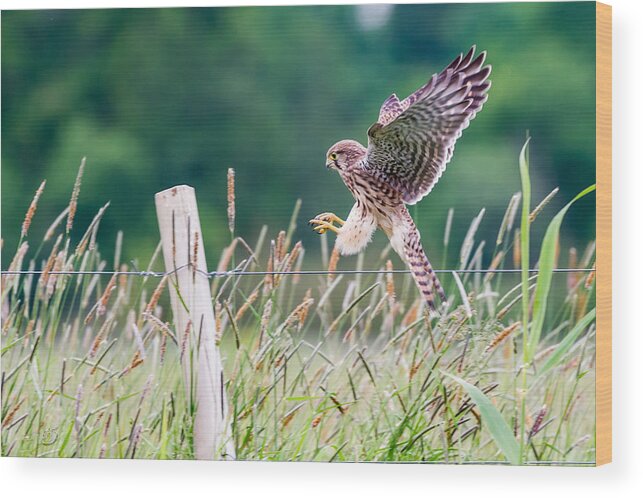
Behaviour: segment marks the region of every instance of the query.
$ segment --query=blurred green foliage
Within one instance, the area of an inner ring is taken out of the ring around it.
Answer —
[[[237,169],[237,233],[253,242],[262,224],[268,224],[272,233],[286,226],[296,199],[303,198],[298,234],[313,252],[318,246],[305,221],[323,210],[346,214],[353,201],[337,175],[324,169],[325,150],[337,140],[350,137],[365,142],[367,128],[376,120],[380,103],[393,91],[403,98],[473,44],[486,51],[493,70],[489,101],[459,142],[449,168],[432,194],[413,209],[429,252],[440,254],[447,208],[455,207],[453,238],[462,239],[472,217],[484,206],[488,213],[479,231],[493,239],[511,194],[519,189],[517,158],[527,129],[532,136],[531,168],[535,203],[558,185],[562,190],[547,209],[553,213],[595,179],[595,8],[592,2],[521,3],[373,6],[71,10],[2,12],[2,235],[6,252],[11,252],[17,242],[23,216],[41,179],[48,181],[32,230],[40,234],[67,204],[81,156],[88,156],[76,224],[87,225],[98,208],[109,199],[112,204],[100,227],[103,252],[109,254],[118,230],[124,230],[124,258],[146,261],[159,239],[152,197],[156,191],[184,182],[196,186],[209,254],[214,254],[229,240],[226,218],[225,177],[228,166]],[[595,236],[595,201],[586,199],[571,211],[563,229],[566,244],[584,245]],[[536,222],[534,240],[545,229]],[[457,254],[448,254],[448,263],[456,264]]]

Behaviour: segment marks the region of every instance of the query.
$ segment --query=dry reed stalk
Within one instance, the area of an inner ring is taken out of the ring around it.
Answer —
[[[256,300],[259,295],[259,289],[255,287],[255,290],[251,293],[238,310],[235,316],[235,322],[239,322],[239,321]]]
[[[80,433],[81,427],[80,413],[81,409],[83,394],[83,384],[78,384],[75,397],[75,422],[74,426],[77,433]]]
[[[72,194],[69,205],[69,212],[67,218],[66,229],[66,233],[69,233],[71,231],[77,208],[77,204],[81,185],[82,177],[86,161],[86,157],[83,157],[78,171]]]
[[[234,236],[235,226],[235,172],[233,168],[228,168],[227,175],[227,207],[228,225],[231,236]]]
[[[327,279],[328,285],[332,282],[336,276],[333,272],[337,271],[337,266],[340,258],[340,254],[338,249],[334,246],[329,260],[328,269],[329,275],[328,273]]]
[[[557,187],[551,191],[534,209],[529,216],[529,223],[532,223],[543,209],[559,191],[559,187]]]
[[[522,322],[516,322],[506,327],[495,336],[487,346],[483,352],[488,353],[492,351],[510,335],[518,328],[519,328]]]
[[[27,236],[32,220],[36,212],[38,202],[41,195],[44,189],[46,184],[46,180],[43,180],[40,185],[35,194],[33,198],[26,214],[22,225],[21,234],[21,239]]]
[[[318,415],[320,416],[317,416],[312,420],[311,425],[312,428],[316,428],[320,423],[322,419],[322,415]]]
[[[1,428],[5,428],[11,423],[15,416],[15,415],[22,405],[26,398],[22,398],[21,400],[17,402],[13,408],[7,412],[1,423]]]
[[[146,313],[143,315],[145,320],[153,322],[154,326],[159,328],[164,334],[170,337],[175,344],[179,345],[179,342],[177,338],[170,328],[169,323],[161,321],[158,317],[150,313]]]
[[[295,261],[298,257],[302,247],[301,241],[298,241],[294,246],[291,252],[285,254],[281,264],[280,271],[284,272],[288,272],[292,270],[292,267]],[[281,281],[281,280],[284,275],[274,275],[274,286],[277,287]]]

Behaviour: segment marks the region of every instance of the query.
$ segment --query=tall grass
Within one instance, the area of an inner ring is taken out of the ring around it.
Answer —
[[[212,279],[217,336],[223,357],[235,449],[239,459],[346,461],[416,461],[456,463],[497,461],[514,463],[553,462],[592,463],[595,457],[594,383],[595,281],[591,273],[555,274],[558,235],[569,204],[550,220],[538,259],[539,273],[527,273],[530,224],[546,223],[547,205],[531,211],[527,149],[521,154],[522,192],[512,195],[489,261],[485,263],[484,241],[475,240],[485,212],[476,217],[459,249],[461,270],[477,270],[522,267],[522,274],[458,273],[443,276],[450,300],[440,316],[427,315],[409,274],[390,273],[394,265],[385,250],[379,260],[380,274],[227,276]],[[31,251],[27,230],[7,269],[43,270],[37,275],[2,275],[2,455],[9,456],[192,459],[192,425],[195,407],[186,399],[180,364],[186,353],[186,330],[175,330],[166,296],[167,280],[149,276],[59,275],[60,270],[127,270],[127,264],[111,269],[101,256],[96,232],[106,209],[102,209],[74,247],[71,242],[72,221],[79,190],[75,188],[71,204]],[[304,265],[349,269],[355,260],[338,258],[325,235],[321,237],[322,263],[308,261],[304,247],[296,239],[297,211],[288,229],[270,236],[265,228],[252,243],[234,233],[234,208],[228,210],[231,242],[221,253],[217,270],[298,270]],[[581,258],[569,258],[574,267],[592,267],[595,246],[591,243]],[[444,249],[452,250],[450,213],[445,228]],[[162,269],[156,250],[146,269]],[[35,201],[47,200],[42,184]],[[354,268],[362,269],[363,259],[358,256]],[[515,223],[521,198],[520,227]],[[38,215],[30,206],[28,216]]]

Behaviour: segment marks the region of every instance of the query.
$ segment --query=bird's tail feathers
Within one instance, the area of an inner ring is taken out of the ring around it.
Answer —
[[[441,303],[445,304],[447,300],[445,292],[422,247],[417,229],[414,226],[409,232],[405,238],[404,245],[405,256],[415,281],[422,295],[430,310],[436,311],[437,307],[435,303],[435,293],[437,293]]]

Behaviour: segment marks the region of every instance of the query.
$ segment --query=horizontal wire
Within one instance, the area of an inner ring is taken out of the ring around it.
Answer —
[[[347,274],[351,275],[360,274],[410,274],[411,270],[392,270],[378,269],[356,270],[316,270],[260,271],[240,270],[218,271],[206,272],[195,268],[193,271],[211,278],[219,278],[231,276],[256,276],[279,275],[338,275]],[[53,271],[37,270],[0,270],[0,275],[40,275],[44,273],[52,275],[120,275],[150,277],[164,277],[174,274],[183,269],[189,268],[193,264],[187,264],[167,272],[150,271],[126,271],[90,270]],[[464,274],[499,273],[521,273],[522,269],[435,269],[434,273],[460,273]],[[595,268],[558,268],[551,270],[556,273],[594,272]],[[526,270],[530,273],[538,273],[539,269],[533,268]]]

